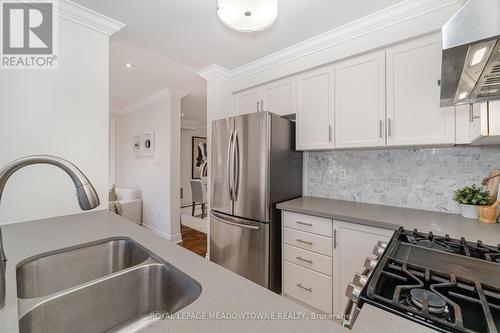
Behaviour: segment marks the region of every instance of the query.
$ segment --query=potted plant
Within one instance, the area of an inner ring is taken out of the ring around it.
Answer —
[[[475,185],[470,186],[466,186],[454,192],[454,200],[460,204],[461,215],[466,218],[474,219],[478,219],[477,206],[491,205],[492,199],[489,192],[485,189],[481,188],[474,184]]]

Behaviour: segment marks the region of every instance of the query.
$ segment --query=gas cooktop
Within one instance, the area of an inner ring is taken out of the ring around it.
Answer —
[[[357,303],[359,309],[365,302],[402,316],[443,332],[492,333],[500,333],[500,245],[492,246],[485,245],[481,241],[471,242],[464,239],[454,239],[447,236],[436,236],[431,233],[424,233],[400,229],[386,247],[384,254],[378,259],[375,269],[368,274],[368,282],[362,290]]]

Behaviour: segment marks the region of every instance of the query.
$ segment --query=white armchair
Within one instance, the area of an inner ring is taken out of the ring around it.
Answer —
[[[115,191],[117,199],[121,207],[122,211],[122,217],[123,217],[133,222],[138,224],[142,224],[142,202],[140,192],[139,190],[130,189],[116,188]]]

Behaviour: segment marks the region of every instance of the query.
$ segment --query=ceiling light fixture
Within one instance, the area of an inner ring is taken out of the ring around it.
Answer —
[[[125,63],[125,67],[128,68],[132,68],[133,66],[133,64],[131,63]]]
[[[221,21],[227,26],[235,30],[246,32],[254,32],[263,30],[269,27],[275,22],[278,15],[278,0],[217,0],[217,14]]]

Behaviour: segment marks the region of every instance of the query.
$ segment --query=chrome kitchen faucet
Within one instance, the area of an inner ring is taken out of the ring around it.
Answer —
[[[18,159],[10,163],[0,170],[0,203],[4,188],[9,178],[18,170],[26,166],[37,164],[49,164],[58,167],[67,173],[72,180],[76,188],[77,196],[79,204],[82,210],[90,210],[97,207],[100,203],[99,198],[93,186],[84,174],[72,163],[64,159],[55,156],[43,155],[34,155]],[[4,252],[3,247],[2,233],[0,228],[0,309],[4,307],[5,303],[5,268],[7,259]]]

